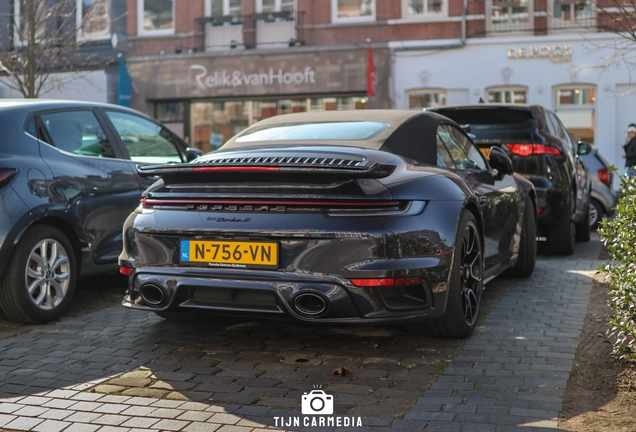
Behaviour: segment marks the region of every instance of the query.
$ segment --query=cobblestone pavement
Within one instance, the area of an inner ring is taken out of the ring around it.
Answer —
[[[464,341],[418,338],[399,327],[315,326],[275,321],[236,321],[198,325],[167,322],[152,314],[128,310],[113,303],[113,290],[102,300],[92,292],[78,294],[80,307],[56,323],[40,326],[13,325],[0,321],[0,426],[3,430],[124,432],[136,430],[250,432],[265,430],[404,430],[493,431],[554,429],[571,369],[592,284],[589,276],[600,263],[601,245],[598,240],[578,245],[573,257],[540,257],[534,276],[526,280],[499,278],[489,284],[484,297],[484,320],[470,339]],[[334,397],[334,416],[302,416],[300,397],[318,387]],[[82,283],[97,286],[106,282],[89,280]]]

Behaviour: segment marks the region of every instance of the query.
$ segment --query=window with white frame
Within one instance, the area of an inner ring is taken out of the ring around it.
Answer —
[[[447,3],[445,0],[403,0],[403,14],[404,18],[417,18],[435,15],[445,14],[447,9],[446,7]]]
[[[103,38],[105,39],[110,37],[110,18],[108,6],[108,0],[77,0],[76,4],[77,18],[77,23],[79,30],[79,36],[82,38],[92,38],[90,39]]]
[[[491,30],[498,31],[510,31],[527,30],[532,29],[534,25],[533,14],[533,0],[491,0],[490,4],[489,23]]]
[[[553,19],[567,21],[576,21],[585,20],[593,18],[594,14],[591,0],[554,0],[553,9]]]
[[[209,0],[208,4],[209,4],[210,11],[209,15],[213,17],[230,16],[238,16],[242,15],[243,11],[243,0]]]
[[[514,86],[512,87],[494,87],[487,89],[488,101],[490,103],[519,104],[527,103],[527,88],[520,86]]]
[[[138,35],[165,35],[174,33],[174,4],[173,0],[138,0]]]
[[[256,7],[256,11],[264,13],[285,12],[294,12],[295,7],[294,4],[294,0],[257,0]]]
[[[376,0],[331,0],[332,12],[332,22],[337,23],[361,22],[368,21],[375,21],[375,16],[376,12],[375,5]]]
[[[52,21],[47,18],[47,14],[48,10],[46,6],[46,2],[27,0],[14,1],[14,22],[19,24],[14,27],[14,40],[16,46],[26,45],[28,42],[29,25],[35,26],[35,38],[39,40],[52,30],[54,30]],[[26,17],[32,13],[30,20]]]
[[[446,104],[446,91],[442,89],[418,89],[416,90],[411,90],[407,92],[408,104],[408,109],[418,109],[437,106],[442,106]]]
[[[595,102],[595,93],[596,89],[595,86],[589,85],[568,85],[555,88],[555,100],[556,106],[593,106]]]

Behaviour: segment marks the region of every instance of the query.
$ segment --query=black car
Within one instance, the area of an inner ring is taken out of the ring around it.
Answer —
[[[618,201],[618,193],[612,186],[614,175],[609,164],[596,148],[586,142],[578,141],[578,153],[590,171],[592,180],[592,187],[590,203],[590,217],[589,221],[591,229],[596,229],[604,216],[611,216]]]
[[[136,174],[137,163],[180,163],[197,154],[189,150],[184,142],[156,121],[133,110],[114,105],[50,100],[5,100],[0,101],[0,127],[3,135],[0,143],[0,308],[7,317],[24,322],[44,322],[57,318],[71,300],[78,275],[115,269],[122,246],[121,228],[126,218],[138,205],[142,191],[153,182]]]
[[[475,141],[487,157],[492,145],[500,148],[510,156],[516,172],[524,176],[534,184],[537,195],[539,228],[538,239],[545,240],[547,252],[563,255],[571,255],[574,251],[575,241],[590,241],[589,218],[591,183],[589,172],[584,164],[579,159],[576,148],[558,117],[551,111],[538,105],[476,104],[477,105],[448,106],[430,109],[452,119],[461,125],[474,136]]]
[[[477,323],[483,284],[507,270],[518,276],[530,276],[536,260],[536,195],[531,183],[514,173],[509,158],[498,148],[493,149],[489,163],[455,122],[441,115],[410,111],[364,110],[343,112],[319,112],[283,115],[258,122],[227,142],[221,149],[184,165],[139,167],[140,175],[161,178],[145,192],[140,205],[124,225],[124,249],[119,261],[124,274],[130,274],[130,285],[123,305],[152,312],[169,319],[195,320],[204,312],[292,318],[301,321],[341,323],[410,323],[419,333],[447,337],[462,337],[471,333]]]

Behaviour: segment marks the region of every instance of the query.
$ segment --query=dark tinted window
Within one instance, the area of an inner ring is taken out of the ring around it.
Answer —
[[[112,148],[101,126],[94,113],[89,110],[78,110],[74,111],[68,111],[40,114],[40,118],[44,125],[50,137],[39,137],[60,149],[68,152],[80,155],[100,157],[115,157]]]
[[[37,132],[35,124],[34,116],[31,114],[27,117],[27,119],[25,123],[25,131],[35,137],[37,137]]]
[[[519,141],[524,142],[541,142],[544,140],[538,134],[537,126],[538,122],[529,110],[519,109],[486,109],[468,108],[466,109],[439,109],[434,111],[450,118],[461,125],[470,125],[469,132],[475,135],[477,140],[486,140],[490,139]]]

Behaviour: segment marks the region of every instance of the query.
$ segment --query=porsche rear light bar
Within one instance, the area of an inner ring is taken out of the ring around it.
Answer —
[[[367,279],[350,279],[352,284],[357,287],[377,287],[396,286],[413,285],[424,284],[426,281],[422,278],[371,278]]]
[[[0,188],[1,188],[9,184],[9,183],[17,174],[17,169],[11,168],[0,168]]]
[[[238,200],[216,199],[162,199],[142,198],[140,201],[143,206],[147,208],[160,207],[174,207],[193,206],[196,208],[203,206],[207,209],[217,206],[235,206],[237,211],[240,208],[262,206],[306,207],[309,206],[327,208],[337,208],[341,207],[358,208],[370,208],[368,207],[383,208],[393,207],[400,204],[400,201],[358,201],[352,200],[338,201],[282,200]]]
[[[507,144],[510,151],[514,154],[520,156],[525,157],[533,155],[552,155],[561,156],[561,152],[556,148],[548,145],[542,144]]]

